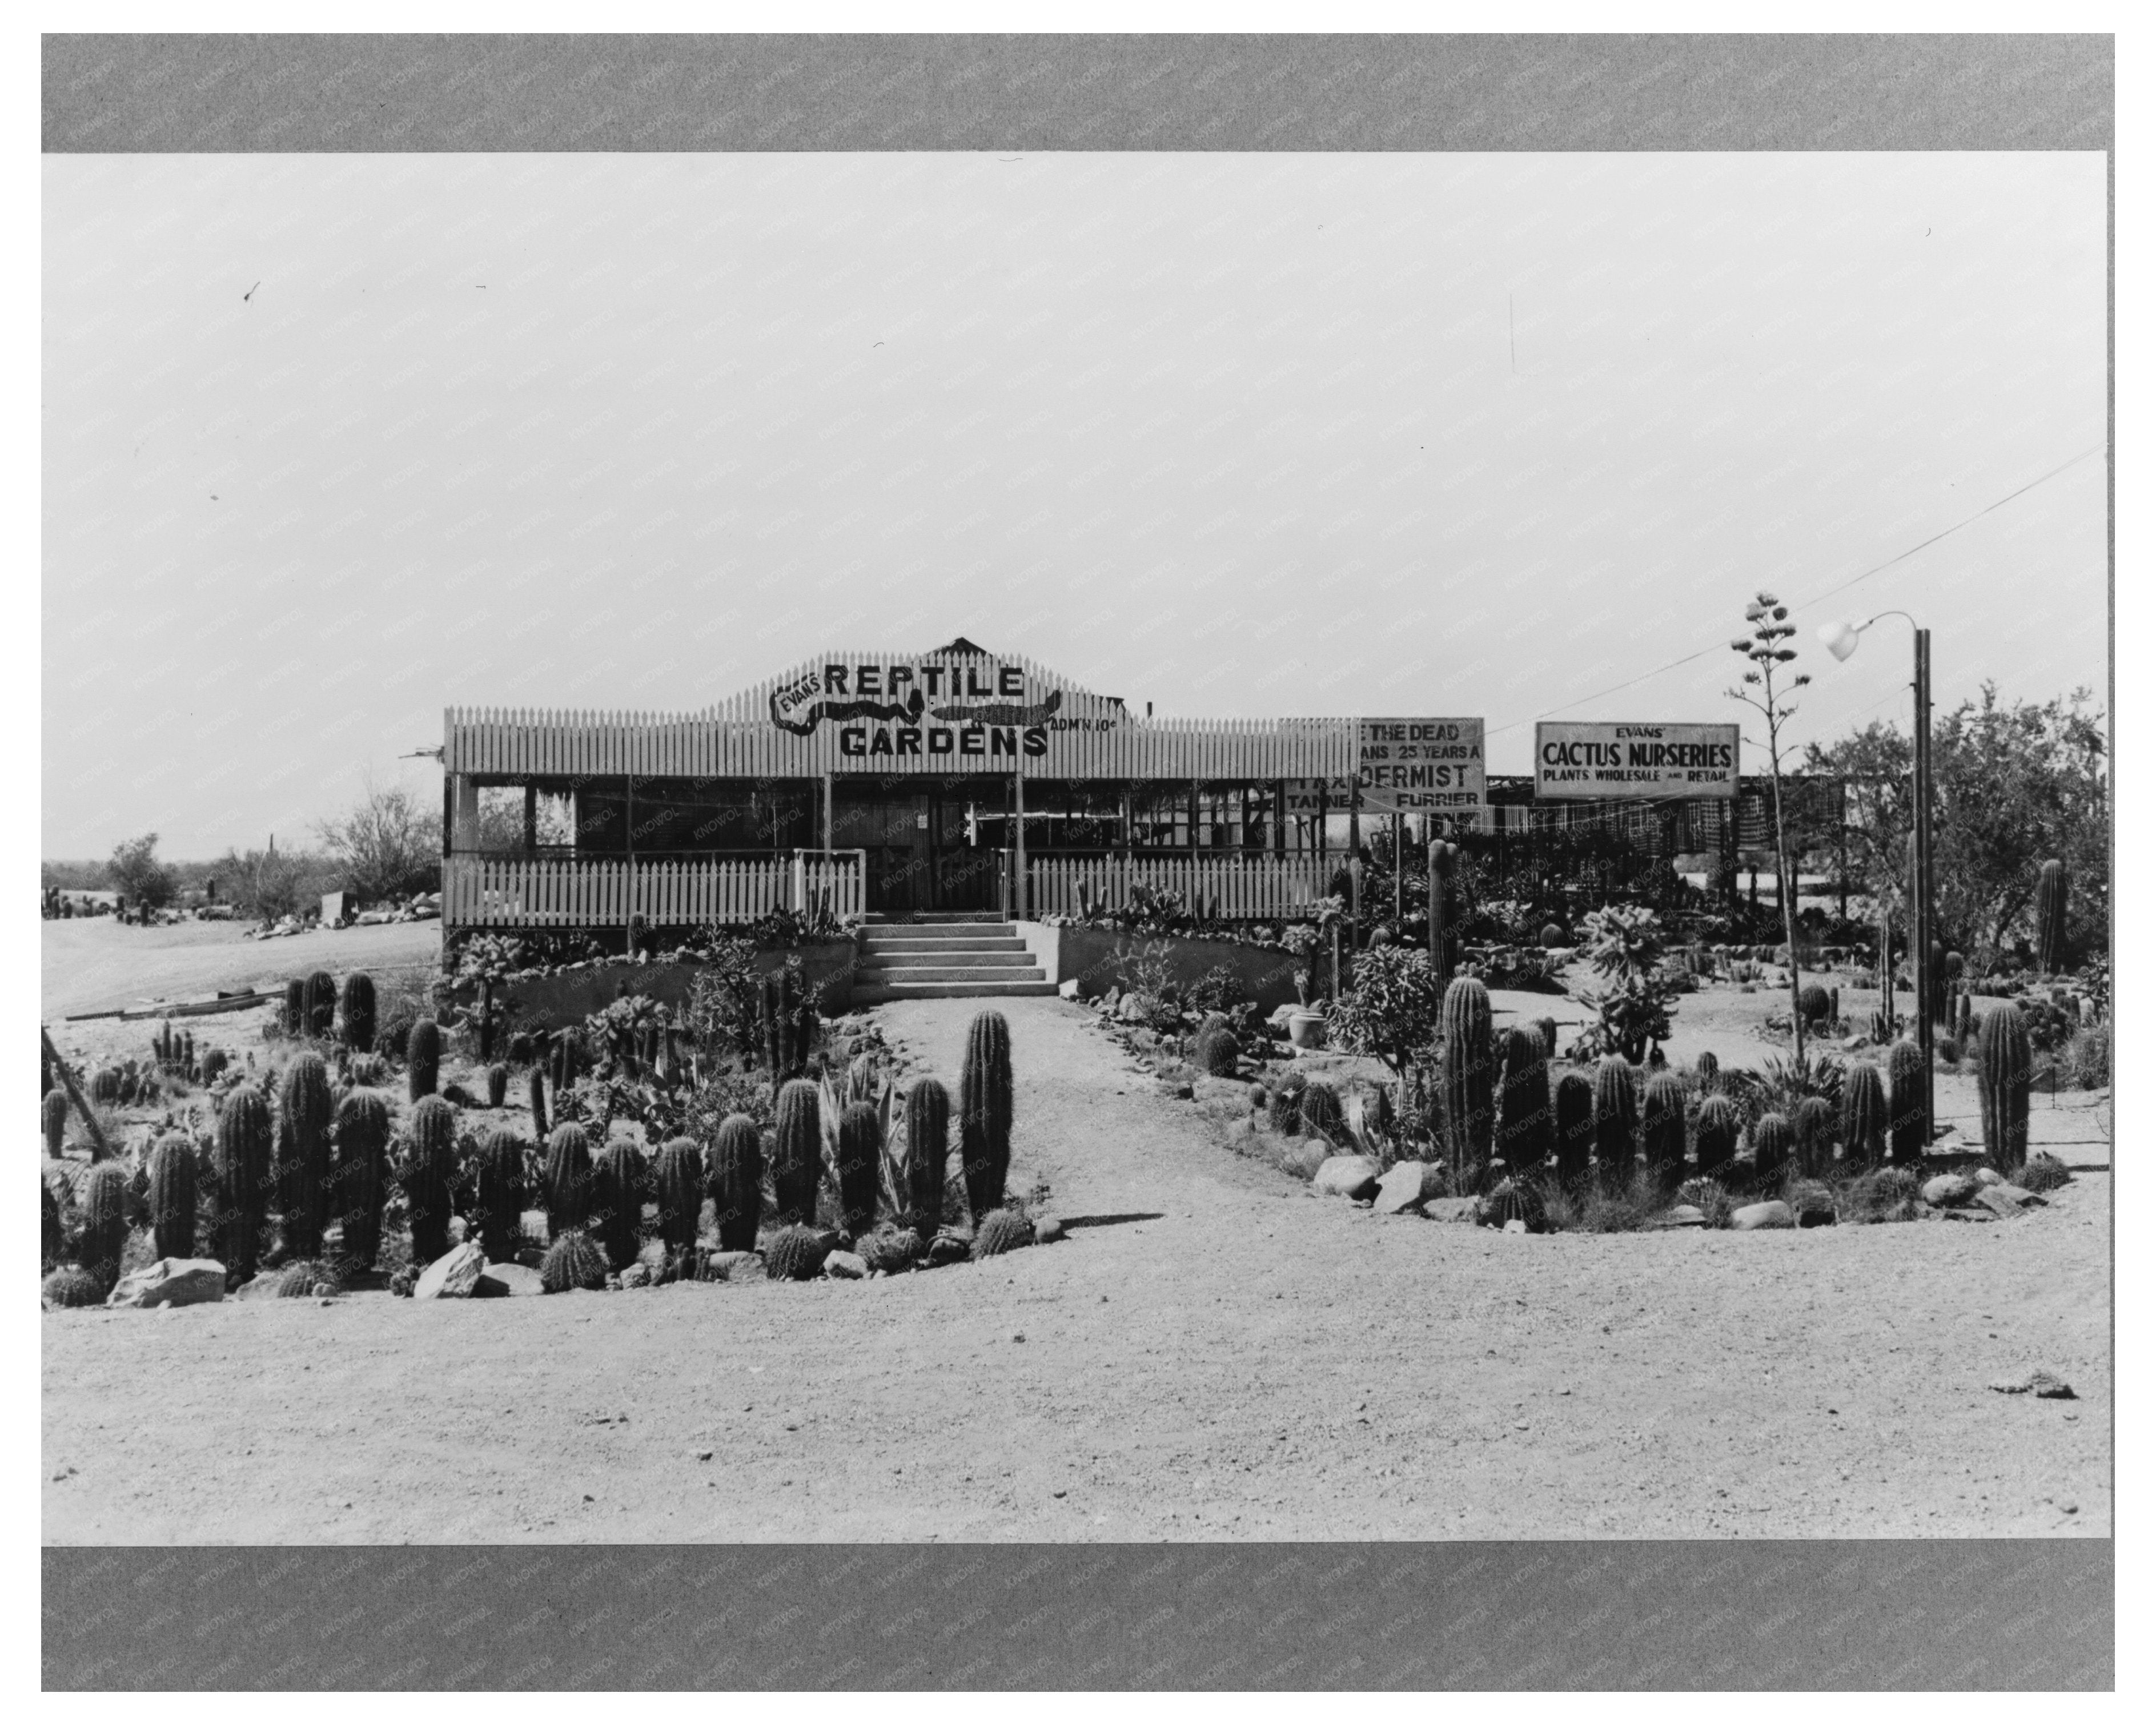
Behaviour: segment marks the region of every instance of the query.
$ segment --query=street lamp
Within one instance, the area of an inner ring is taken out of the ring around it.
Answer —
[[[1861,623],[1841,621],[1822,625],[1816,634],[1836,661],[1846,661],[1856,650],[1864,631],[1887,616],[1897,616],[1911,622],[1914,638],[1912,773],[1913,825],[1912,968],[1917,999],[1917,1040],[1923,1071],[1923,1141],[1928,1151],[1935,1131],[1933,1024],[1943,1004],[1934,999],[1931,957],[1934,916],[1932,811],[1930,632],[1904,611],[1891,610],[1877,614]],[[1891,988],[1891,966],[1884,966]]]

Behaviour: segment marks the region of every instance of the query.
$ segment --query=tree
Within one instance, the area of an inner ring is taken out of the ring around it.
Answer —
[[[123,895],[130,906],[154,909],[168,903],[176,891],[173,871],[155,858],[157,834],[151,833],[116,845],[107,868],[115,889]]]
[[[2068,946],[2086,954],[2108,946],[2110,817],[2107,747],[2101,711],[2089,711],[2090,692],[2082,688],[2046,703],[2000,702],[1994,685],[1986,682],[1979,695],[1933,722],[1935,915],[1942,942],[1972,955],[1995,952],[2029,931],[2039,867],[2047,857],[2064,860],[2072,885]],[[1909,737],[1892,725],[1876,723],[1851,737],[1807,749],[1806,768],[1846,776],[1858,806],[1851,847],[1868,892],[1886,901],[1906,894],[1908,847],[1912,823]]]
[[[1355,955],[1349,983],[1327,1012],[1327,1029],[1345,1051],[1376,1056],[1398,1076],[1403,1075],[1430,1045],[1443,990],[1427,953],[1417,948],[1390,944],[1372,947]]]
[[[439,882],[441,826],[439,814],[424,809],[402,788],[380,788],[369,781],[364,798],[344,820],[321,822],[316,829],[330,853],[346,870],[353,890],[365,901],[398,898],[437,889]]]
[[[1751,635],[1732,640],[1732,649],[1748,658],[1752,666],[1727,694],[1760,711],[1767,722],[1767,750],[1774,793],[1776,879],[1789,957],[1789,973],[1794,1055],[1799,1063],[1804,1060],[1804,1016],[1799,1002],[1799,985],[1794,882],[1784,819],[1779,732],[1797,711],[1793,693],[1810,682],[1808,675],[1795,674],[1779,694],[1775,685],[1776,668],[1794,660],[1797,653],[1784,644],[1796,630],[1787,620],[1789,608],[1763,590],[1745,610],[1745,619],[1754,625]]]

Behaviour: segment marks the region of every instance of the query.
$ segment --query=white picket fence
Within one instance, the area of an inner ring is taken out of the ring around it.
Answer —
[[[1090,884],[1096,901],[1112,907],[1127,901],[1135,885],[1176,892],[1194,910],[1204,911],[1217,896],[1219,916],[1230,920],[1268,920],[1310,915],[1324,893],[1327,868],[1315,859],[1229,856],[1168,859],[1036,857],[1028,860],[1029,905],[1032,916],[1079,913],[1079,884]]]
[[[858,851],[798,854],[783,860],[653,861],[524,859],[454,855],[444,861],[442,918],[448,927],[623,927],[634,915],[655,927],[744,923],[785,907],[803,911],[825,891],[835,915],[859,915],[863,908],[866,855]]]

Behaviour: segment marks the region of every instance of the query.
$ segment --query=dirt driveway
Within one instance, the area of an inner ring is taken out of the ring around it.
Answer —
[[[182,1000],[326,970],[379,969],[435,961],[440,952],[440,922],[434,921],[311,932],[262,942],[245,937],[246,925],[231,922],[188,922],[150,928],[121,925],[111,917],[42,921],[41,1017],[49,1023],[70,1014],[139,1007],[154,1000]]]
[[[49,1313],[43,1321],[43,1532],[48,1543],[1152,1539],[2107,1534],[2111,1529],[2107,1174],[2084,1174],[2027,1220],[1765,1233],[1528,1237],[1353,1209],[1226,1149],[1194,1104],[1164,1099],[1071,1004],[1009,1001],[1019,1093],[1015,1187],[1045,1177],[1071,1238],[981,1265],[864,1283],[694,1285],[628,1293],[419,1306],[387,1296],[214,1306],[161,1314]],[[880,1008],[889,1035],[950,1076],[974,1002]],[[1987,1380],[2035,1365],[2066,1377],[2079,1401],[1990,1393]]]

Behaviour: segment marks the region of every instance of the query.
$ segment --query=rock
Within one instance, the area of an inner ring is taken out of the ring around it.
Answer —
[[[541,1295],[544,1291],[537,1271],[516,1264],[489,1264],[474,1286],[471,1297],[515,1297]]]
[[[483,1251],[476,1241],[454,1246],[449,1253],[429,1264],[415,1282],[413,1297],[418,1300],[470,1297],[487,1263]]]
[[[667,1249],[664,1241],[653,1238],[644,1242],[639,1248],[636,1261],[651,1271],[655,1279],[664,1270],[667,1262]]]
[[[823,1267],[824,1275],[834,1279],[859,1280],[865,1278],[869,1269],[865,1260],[855,1253],[847,1250],[835,1250],[826,1256]]]
[[[1530,1231],[1525,1219],[1514,1218],[1503,1223],[1501,1232],[1508,1235],[1526,1235]]]
[[[1657,1225],[1666,1228],[1705,1228],[1707,1219],[1703,1212],[1695,1206],[1688,1204],[1681,1204],[1674,1206],[1658,1219]]]
[[[650,1266],[640,1260],[628,1266],[613,1281],[613,1285],[625,1290],[645,1288],[654,1285],[654,1276]]]
[[[1800,1192],[1794,1200],[1796,1223],[1800,1229],[1835,1224],[1836,1216],[1831,1195],[1822,1188],[1815,1186]]]
[[[755,1251],[716,1251],[707,1257],[706,1265],[706,1273],[711,1279],[723,1281],[765,1279],[766,1272],[762,1254]]]
[[[1365,1156],[1335,1156],[1328,1157],[1317,1169],[1312,1178],[1312,1189],[1321,1194],[1356,1199],[1371,1197],[1378,1189],[1382,1171],[1377,1159]]]
[[[930,1242],[925,1260],[931,1267],[940,1267],[966,1261],[970,1258],[970,1242],[962,1236],[947,1232],[939,1234]]]
[[[1476,1220],[1476,1200],[1471,1197],[1433,1197],[1424,1200],[1424,1213],[1432,1219],[1449,1223],[1472,1224]]]
[[[1116,1009],[1119,1019],[1122,1022],[1134,1024],[1141,1023],[1147,1016],[1145,1004],[1137,995],[1127,995],[1122,999]]]
[[[1293,1004],[1287,1004],[1276,1008],[1265,1021],[1270,1026],[1284,1032],[1291,1017],[1302,1009]]]
[[[1036,1217],[1034,1222],[1034,1240],[1035,1245],[1043,1245],[1060,1240],[1065,1236],[1065,1224],[1059,1216],[1050,1214]]]
[[[1974,1172],[1974,1178],[1980,1184],[1987,1187],[2003,1183],[2003,1177],[1995,1170],[1988,1167],[1979,1167]]]
[[[2051,1373],[2037,1368],[2017,1377],[1994,1380],[1988,1387],[1994,1391],[2009,1394],[2032,1394],[2040,1399],[2078,1399],[2071,1386]]]
[[[1080,996],[1080,980],[1074,977],[1058,983],[1059,997],[1067,1000],[1076,1000]]]
[[[1427,1167],[1421,1161],[1402,1161],[1383,1173],[1378,1181],[1373,1207],[1381,1214],[1396,1214],[1413,1210],[1422,1204]]]
[[[1991,1212],[1980,1207],[1960,1207],[1943,1210],[1942,1214],[1943,1219],[1965,1222],[1987,1223],[1998,1219]]]
[[[221,1301],[224,1298],[225,1266],[215,1260],[165,1258],[122,1277],[106,1300],[106,1306],[117,1308],[169,1307]]]
[[[1119,984],[1111,984],[1101,998],[1099,1004],[1105,1011],[1114,1013],[1118,1009],[1123,999],[1123,993]]]
[[[1194,1094],[1194,1086],[1190,1082],[1182,1082],[1163,1083],[1163,1090],[1169,1098],[1178,1100],[1193,1100]]]
[[[1970,1175],[1958,1171],[1939,1173],[1925,1182],[1921,1189],[1921,1195],[1926,1203],[1938,1208],[1951,1209],[1968,1203],[1979,1190],[1979,1183]]]
[[[1734,1210],[1731,1217],[1731,1226],[1735,1230],[1747,1231],[1767,1229],[1788,1228],[1796,1225],[1796,1217],[1788,1204],[1779,1199],[1743,1206]]]
[[[2043,1205],[2044,1200],[2010,1185],[2002,1183],[1997,1185],[1986,1186],[1975,1195],[1975,1204],[2001,1219],[2015,1219],[2023,1216],[2030,1207]]]

